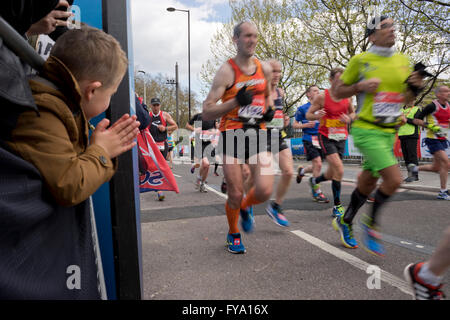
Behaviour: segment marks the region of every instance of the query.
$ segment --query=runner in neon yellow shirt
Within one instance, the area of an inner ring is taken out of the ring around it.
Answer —
[[[382,16],[373,19],[368,25],[366,34],[373,45],[369,50],[351,58],[345,71],[337,81],[335,95],[339,99],[347,98],[353,95],[357,95],[357,117],[352,126],[351,132],[354,142],[364,157],[363,170],[358,179],[357,187],[352,193],[350,203],[344,215],[336,217],[333,221],[333,227],[340,232],[341,240],[347,248],[357,248],[358,244],[353,236],[352,227],[352,222],[357,212],[377,185],[378,178],[382,177],[383,181],[375,193],[375,200],[370,214],[362,219],[362,227],[363,233],[362,244],[368,252],[380,256],[384,255],[384,249],[380,242],[380,236],[376,219],[381,207],[395,192],[402,182],[402,177],[393,150],[396,129],[402,124],[401,107],[406,103],[413,100],[422,86],[423,81],[418,72],[412,72],[412,67],[409,60],[404,54],[394,52],[395,32],[394,21],[390,18]]]

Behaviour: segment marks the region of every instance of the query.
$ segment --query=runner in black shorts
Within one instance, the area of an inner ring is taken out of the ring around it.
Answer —
[[[295,114],[295,121],[293,125],[294,129],[302,129],[303,133],[302,142],[303,140],[304,149],[307,161],[311,161],[311,165],[305,168],[301,166],[298,168],[297,183],[301,182],[302,178],[307,172],[311,172],[313,177],[318,177],[321,171],[323,155],[318,140],[318,133],[319,121],[310,121],[306,119],[306,114],[311,105],[311,104],[315,97],[319,94],[319,90],[317,86],[313,85],[308,88],[306,92],[309,102],[299,107],[298,108]],[[320,189],[320,184],[311,184],[311,178],[310,180],[310,184],[312,196],[315,201],[323,203],[328,203],[329,201]]]
[[[334,203],[332,215],[334,217],[345,214],[345,210],[340,201],[341,185],[344,169],[342,158],[345,151],[345,142],[348,136],[348,126],[355,117],[354,109],[349,99],[337,99],[333,96],[335,79],[338,79],[344,70],[340,68],[331,69],[329,80],[331,84],[330,90],[326,90],[318,95],[314,100],[306,115],[307,120],[320,120],[319,131],[319,143],[329,165],[326,172],[318,177],[311,178],[313,185],[328,180],[332,180],[332,188]]]
[[[286,227],[290,225],[283,212],[281,206],[282,202],[290,184],[293,174],[293,161],[291,151],[284,139],[286,135],[283,129],[286,127],[289,122],[289,117],[284,115],[284,104],[283,100],[284,96],[284,92],[281,88],[277,88],[281,75],[281,63],[277,60],[273,59],[268,61],[272,67],[272,73],[271,90],[275,111],[275,115],[271,122],[265,124],[268,130],[268,147],[274,157],[277,157],[279,166],[281,170],[281,177],[276,190],[275,200],[270,202],[266,207],[266,211],[270,218],[279,226]]]
[[[186,126],[186,128],[194,132],[195,132],[195,146],[194,151],[196,159],[200,159],[201,163],[200,167],[199,174],[196,179],[196,189],[199,189],[200,192],[207,192],[206,189],[205,182],[208,175],[210,164],[209,158],[213,159],[215,156],[215,152],[214,147],[211,143],[216,133],[216,129],[215,120],[207,120],[209,121],[202,120],[202,114],[200,113],[193,116],[190,120]]]

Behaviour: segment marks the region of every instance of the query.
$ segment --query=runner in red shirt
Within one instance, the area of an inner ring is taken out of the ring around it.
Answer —
[[[318,177],[312,177],[312,184],[317,184],[323,181],[332,180],[332,189],[334,201],[334,205],[332,215],[334,217],[344,214],[345,210],[340,201],[341,185],[344,169],[342,158],[345,148],[346,141],[348,137],[348,126],[354,119],[356,115],[353,107],[349,99],[336,99],[333,95],[335,80],[338,79],[344,70],[340,68],[331,69],[330,78],[331,88],[326,90],[318,95],[314,100],[306,115],[307,120],[320,120],[319,131],[319,143],[329,165],[327,171]]]

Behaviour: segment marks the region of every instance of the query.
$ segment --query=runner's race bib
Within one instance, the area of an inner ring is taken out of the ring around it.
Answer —
[[[252,103],[249,105],[240,107],[238,113],[239,118],[241,118],[245,121],[247,121],[251,119],[262,119],[263,117],[265,103],[265,99],[262,97],[254,97]]]
[[[156,146],[157,145],[159,150],[164,151],[165,149],[165,142],[163,141],[161,142],[156,142]]]
[[[404,102],[404,97],[402,93],[388,92],[379,92],[374,95],[373,114],[377,123],[388,124],[396,123],[398,118],[401,114],[401,108]]]
[[[278,129],[280,130],[284,128],[284,117],[283,112],[281,109],[277,109],[271,122],[266,124],[266,127],[272,129]]]
[[[213,138],[215,134],[216,133],[209,131],[211,130],[202,130],[200,134],[200,139],[203,141],[211,141]]]
[[[318,138],[318,136],[312,136],[312,142],[313,146],[319,149],[321,149]]]
[[[327,119],[326,122],[326,126],[328,130],[328,139],[329,139],[337,141],[346,140],[347,136],[347,131],[346,124],[339,119]]]
[[[328,139],[334,140],[337,141],[345,140],[347,137],[346,127],[331,127],[329,128],[328,129]]]

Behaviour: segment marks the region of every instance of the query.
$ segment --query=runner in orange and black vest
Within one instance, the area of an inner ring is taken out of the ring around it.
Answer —
[[[249,232],[253,229],[253,218],[250,207],[268,200],[272,192],[274,180],[271,155],[267,148],[267,131],[264,123],[272,120],[274,112],[272,107],[273,102],[271,98],[270,85],[272,74],[272,69],[270,65],[254,57],[258,34],[256,26],[251,21],[244,21],[235,26],[233,37],[237,50],[237,55],[222,65],[215,76],[211,89],[203,105],[203,120],[211,120],[222,117],[219,128],[221,135],[217,151],[223,155],[223,169],[227,187],[228,198],[225,207],[229,228],[227,236],[227,248],[230,253],[244,253],[246,250],[241,240],[241,236],[238,226],[239,214],[242,218],[242,226],[244,231]],[[253,186],[244,198],[243,163],[248,163],[250,169]],[[223,102],[218,104],[219,99]]]
[[[284,98],[285,94],[282,88],[277,88],[281,77],[282,67],[281,62],[275,59],[272,59],[267,62],[272,66],[272,76],[271,89],[275,112],[273,120],[265,124],[268,130],[268,146],[274,157],[276,157],[281,171],[281,176],[275,192],[275,199],[266,205],[266,212],[275,224],[287,228],[290,224],[283,212],[281,206],[290,184],[293,174],[293,160],[291,151],[285,140],[286,134],[284,129],[289,123],[289,117],[284,114]]]
[[[343,177],[344,169],[342,158],[345,151],[345,146],[348,135],[348,125],[354,120],[356,115],[353,107],[349,99],[337,99],[333,95],[335,79],[338,79],[344,70],[340,68],[335,68],[331,70],[329,80],[331,84],[331,88],[318,95],[314,100],[306,115],[307,120],[320,120],[318,133],[319,137],[319,143],[329,165],[326,172],[318,177],[311,177],[313,185],[318,184],[324,181],[332,180],[332,189],[334,201],[334,205],[332,213],[333,218],[344,214],[345,210],[341,203],[340,195],[341,193],[341,182]]]
[[[150,122],[149,129],[150,133],[155,141],[165,160],[167,155],[168,149],[167,136],[168,132],[174,132],[178,127],[176,123],[173,119],[168,113],[161,110],[161,103],[159,98],[151,98],[151,112],[149,112],[151,120]],[[163,201],[165,197],[162,191],[158,191],[158,200]]]

